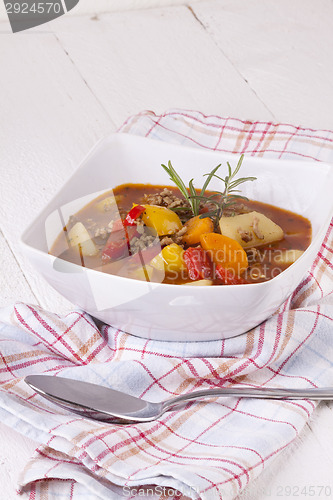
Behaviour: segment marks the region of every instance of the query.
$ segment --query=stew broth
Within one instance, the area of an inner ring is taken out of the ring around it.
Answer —
[[[121,269],[123,260],[119,259],[112,262],[105,262],[102,257],[103,249],[112,231],[112,221],[114,206],[109,207],[105,205],[104,210],[100,210],[100,203],[111,196],[115,197],[120,216],[123,220],[134,205],[145,203],[145,195],[156,195],[166,188],[179,198],[183,198],[176,187],[169,186],[142,184],[124,184],[113,189],[96,198],[75,214],[58,237],[50,250],[50,254],[76,264],[108,273],[115,274]],[[248,283],[257,283],[271,279],[290,265],[279,261],[279,255],[288,250],[302,252],[308,247],[311,241],[311,224],[309,220],[295,213],[267,204],[256,201],[250,200],[242,202],[242,212],[249,212],[255,211],[263,214],[283,229],[284,237],[279,241],[253,249],[247,249],[248,265],[244,275]],[[77,246],[70,246],[68,240],[69,226],[76,222],[81,222],[87,230],[97,249],[96,255],[87,255],[83,257]],[[172,284],[182,284],[189,283],[190,279],[185,268],[181,273],[172,273],[166,272],[162,282]],[[225,284],[218,278],[212,278],[212,284],[217,285]],[[154,277],[150,280],[155,281]]]

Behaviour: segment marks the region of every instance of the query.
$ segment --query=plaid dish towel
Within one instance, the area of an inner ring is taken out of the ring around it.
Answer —
[[[17,303],[11,313],[11,324],[1,323],[0,331],[0,419],[7,425],[41,443],[20,477],[20,493],[27,498],[38,500],[65,499],[118,499],[148,496],[157,499],[232,500],[297,437],[317,405],[311,401],[271,401],[230,398],[188,404],[183,411],[167,413],[156,422],[119,427],[86,420],[59,408],[34,393],[23,381],[24,376],[35,373],[63,376],[108,386],[151,401],[157,401],[195,390],[236,384],[240,386],[316,387],[333,385],[333,354],[332,331],[333,307],[333,227],[332,222],[315,262],[295,291],[271,318],[245,335],[221,341],[180,344],[141,339],[106,326],[99,329],[85,312],[73,311],[63,318],[34,306]],[[119,132],[148,136],[154,139],[222,151],[277,158],[306,158],[333,162],[333,132],[304,129],[288,125],[206,116],[194,111],[172,110],[160,116],[147,112],[131,117]]]

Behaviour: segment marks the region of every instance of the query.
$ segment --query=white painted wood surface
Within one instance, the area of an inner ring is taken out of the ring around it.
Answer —
[[[96,141],[121,125],[128,116],[145,109],[161,112],[173,107],[198,109],[204,113],[243,118],[281,121],[316,128],[333,129],[332,55],[333,51],[333,1],[327,0],[210,0],[166,7],[160,5],[182,3],[177,0],[146,0],[145,4],[132,0],[121,3],[123,12],[117,12],[121,2],[100,1],[98,9],[116,11],[94,15],[97,7],[86,0],[80,6],[87,15],[62,17],[44,27],[14,35],[9,32],[7,20],[0,24],[0,167],[1,171],[0,236],[0,306],[8,305],[16,300],[38,303],[50,310],[64,313],[71,306],[40,278],[21,254],[17,244],[18,235],[39,210],[53,195]],[[298,440],[272,464],[244,494],[247,499],[258,500],[310,495],[309,486],[315,486],[314,498],[325,498],[325,493],[319,494],[319,486],[330,487],[333,497],[333,416],[331,404],[322,404]],[[37,445],[0,423],[0,500],[14,500],[17,476]],[[125,10],[131,7],[145,7],[149,5],[151,9]]]
[[[94,15],[98,13],[113,12],[137,9],[141,9],[154,8],[168,6],[180,5],[184,4],[184,0],[96,0],[79,0],[79,2],[67,15],[76,16],[88,14]],[[7,21],[7,15],[4,3],[0,2],[0,21]],[[199,0],[191,0],[194,1],[201,1]]]

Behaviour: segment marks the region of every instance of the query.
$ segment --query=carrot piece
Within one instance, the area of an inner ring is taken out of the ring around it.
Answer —
[[[200,238],[201,247],[208,252],[212,261],[216,264],[221,264],[226,269],[233,269],[239,276],[248,266],[248,261],[246,252],[239,243],[235,240],[221,234],[210,232],[212,233],[202,234]]]
[[[192,245],[196,244],[200,242],[200,236],[205,233],[210,233],[214,230],[214,225],[212,221],[209,217],[200,218],[200,216],[196,216],[188,220],[186,224],[187,230],[183,237],[183,241],[188,245]]]

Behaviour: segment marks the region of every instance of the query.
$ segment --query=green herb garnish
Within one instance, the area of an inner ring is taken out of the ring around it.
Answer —
[[[245,200],[249,200],[245,196],[234,194],[240,190],[236,189],[239,185],[248,181],[256,180],[256,177],[246,177],[235,179],[241,167],[244,155],[242,154],[233,172],[229,162],[227,162],[228,170],[228,174],[224,179],[216,174],[221,165],[216,166],[210,173],[203,175],[207,177],[201,190],[198,195],[193,183],[193,178],[189,182],[189,187],[187,187],[173,167],[169,160],[168,166],[162,164],[163,169],[167,172],[171,181],[177,186],[179,190],[187,201],[194,216],[198,216],[200,209],[200,203],[207,203],[213,206],[210,211],[203,214],[199,217],[210,217],[213,221],[216,229],[225,208],[237,203],[240,199]],[[215,191],[209,196],[205,195],[207,188],[213,177],[220,180],[224,185],[223,191]],[[188,209],[185,207],[177,207],[177,209]]]

